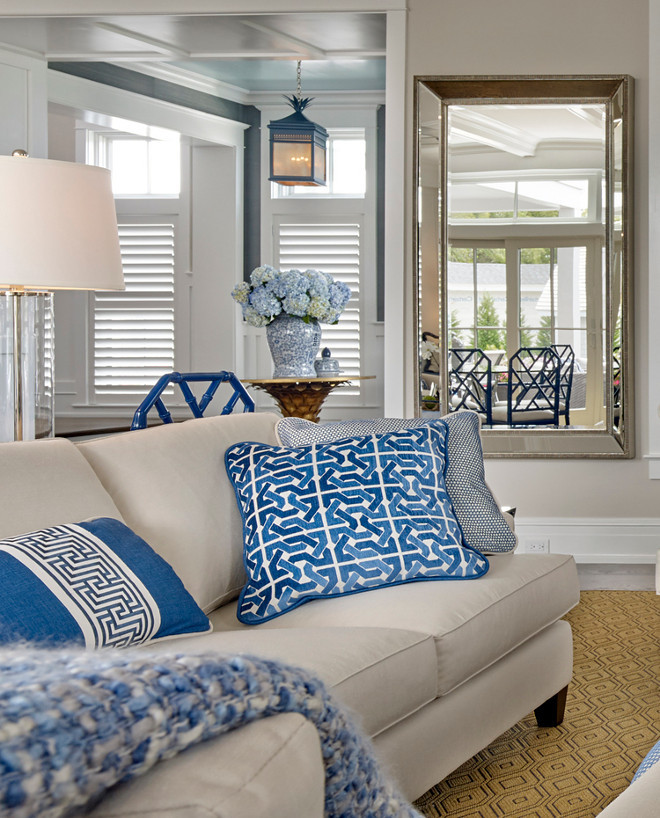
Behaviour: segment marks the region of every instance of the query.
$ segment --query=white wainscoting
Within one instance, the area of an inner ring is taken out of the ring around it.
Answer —
[[[519,551],[524,552],[528,541],[549,540],[549,552],[573,554],[578,563],[654,563],[660,546],[660,518],[532,518],[516,517],[516,530],[519,540]]]

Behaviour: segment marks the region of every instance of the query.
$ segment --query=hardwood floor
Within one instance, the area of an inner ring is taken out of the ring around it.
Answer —
[[[655,564],[607,564],[579,563],[577,567],[581,590],[634,590],[651,591],[655,590]]]

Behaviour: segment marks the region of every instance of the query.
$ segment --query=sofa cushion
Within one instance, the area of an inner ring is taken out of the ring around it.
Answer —
[[[455,513],[462,529],[466,544],[484,554],[507,552],[516,548],[517,538],[500,509],[486,481],[480,432],[481,426],[480,415],[471,411],[461,411],[443,416],[448,428],[447,444],[447,467],[445,475],[446,488],[453,504]],[[299,418],[283,418],[277,423],[276,432],[283,446],[298,446],[360,435],[384,433],[403,428],[413,428],[431,422],[424,418],[384,418],[346,421],[318,424]]]
[[[37,529],[87,518],[104,516],[122,519],[117,507],[86,460],[70,440],[56,439],[0,443],[0,538],[17,535]]]
[[[487,559],[462,544],[462,535],[444,486],[446,423],[438,420],[421,427],[290,449],[245,442],[227,448],[225,459],[243,517],[245,542],[244,556],[248,579],[239,599],[239,620],[249,624],[265,621],[314,598],[344,595],[388,585],[430,579],[474,579],[488,571]]]
[[[87,459],[121,512],[126,523],[169,563],[202,609],[208,612],[237,595],[245,580],[242,558],[242,522],[224,466],[224,452],[228,445],[246,439],[274,443],[277,415],[247,413],[190,420],[93,440],[79,444],[79,450]]]
[[[272,628],[325,627],[350,626],[396,628],[432,635],[435,640],[439,695],[445,694],[484,669],[562,616],[579,601],[579,588],[575,563],[572,556],[557,554],[504,554],[490,558],[490,571],[476,582],[428,582],[386,587],[370,593],[320,601],[315,599],[303,607],[290,611],[276,620],[255,627],[259,630]],[[234,603],[218,611],[213,620],[215,629],[230,629],[239,627]]]
[[[110,789],[98,806],[85,813],[90,818],[161,818],[254,818],[261,815],[270,818],[324,818],[325,774],[318,733],[315,726],[298,713],[283,713],[248,724],[227,734],[202,743],[171,759],[160,762],[145,776],[140,776]]]
[[[170,638],[177,635],[210,630],[210,622],[195,603],[169,565],[123,523],[108,517],[75,524],[60,525],[0,540],[0,643],[27,641],[50,645],[65,643],[83,644],[88,648],[121,647]]]
[[[295,629],[274,627],[267,629],[243,626],[233,623],[240,630],[223,630],[227,623],[223,613],[231,604],[215,611],[209,616],[215,628],[213,633],[179,639],[175,646],[177,651],[256,655],[305,668],[321,678],[334,695],[360,717],[362,726],[370,736],[374,736],[422,707],[437,696],[437,666],[434,641],[429,635],[398,629],[367,627],[307,628],[302,621]],[[169,650],[167,644],[147,647],[151,653]]]

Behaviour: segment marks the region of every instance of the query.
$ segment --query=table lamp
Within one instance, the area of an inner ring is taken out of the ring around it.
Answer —
[[[68,162],[30,158],[21,150],[10,156],[0,156],[0,441],[33,439],[53,436],[54,419],[53,291],[60,289],[85,290],[121,290],[124,286],[116,216],[109,171],[98,167]]]

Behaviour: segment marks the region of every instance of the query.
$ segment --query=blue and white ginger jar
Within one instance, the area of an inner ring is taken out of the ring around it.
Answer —
[[[317,376],[314,364],[321,341],[321,331],[318,321],[314,320],[306,323],[302,318],[281,312],[266,328],[267,339],[274,364],[273,378],[313,378]]]

